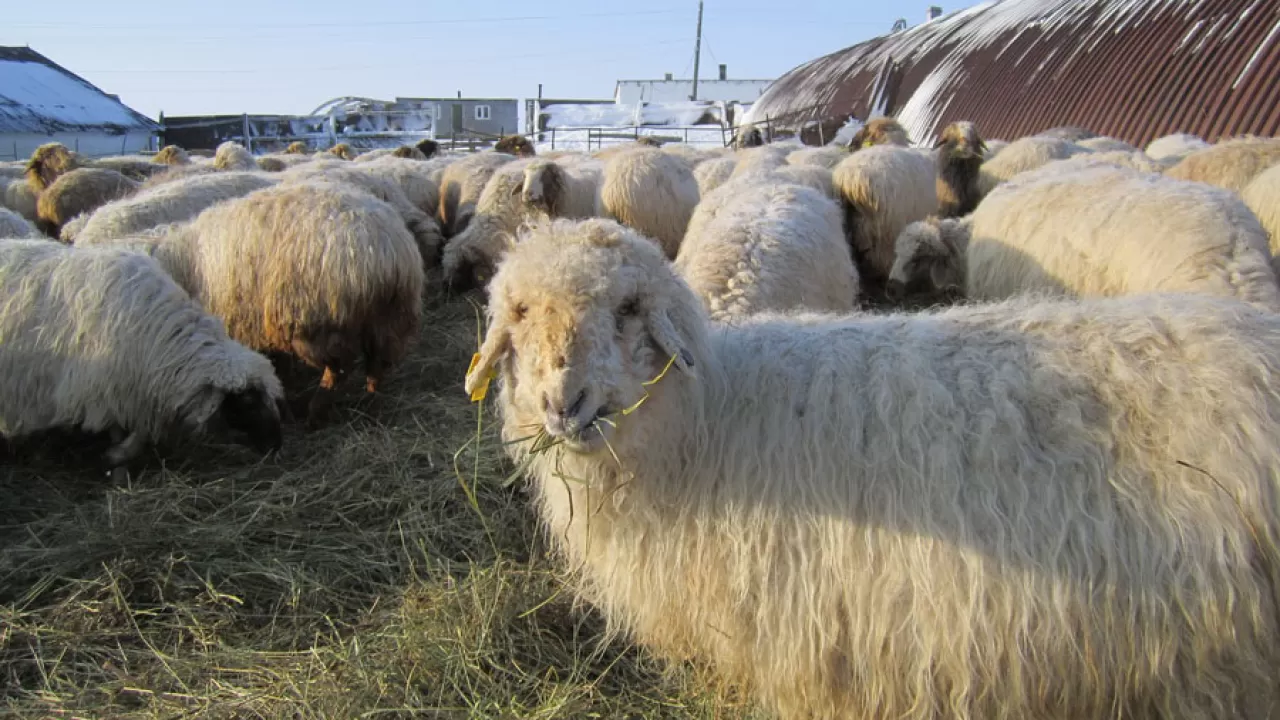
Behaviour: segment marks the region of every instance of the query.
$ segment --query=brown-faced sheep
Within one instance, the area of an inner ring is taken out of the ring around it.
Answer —
[[[981,199],[981,167],[984,161],[986,146],[973,124],[967,121],[953,122],[945,128],[935,146],[937,169],[936,191],[938,200],[938,215],[943,218],[958,217],[971,213]]]
[[[37,224],[41,230],[52,237],[59,237],[61,226],[82,213],[89,213],[106,204],[132,195],[138,191],[140,184],[113,170],[101,168],[88,167],[76,169],[59,176],[56,181],[39,195],[37,207]]]
[[[1165,172],[1168,177],[1210,184],[1239,193],[1246,187],[1253,178],[1271,166],[1280,163],[1280,139],[1241,138],[1223,141],[1191,153]]]
[[[328,149],[328,154],[342,160],[351,161],[357,157],[356,151],[347,143],[339,143]]]
[[[176,145],[167,145],[154,155],[152,159],[153,163],[165,165],[186,165],[191,162],[190,157],[184,149]]]
[[[417,247],[399,214],[388,204],[359,189],[323,179],[303,183],[277,185],[210,207],[188,224],[168,226],[165,231],[117,241],[147,249],[208,312],[224,320],[229,336],[257,351],[291,355],[324,372],[317,395],[312,400],[310,421],[318,422],[326,415],[334,387],[363,355],[367,390],[374,393],[384,375],[404,357],[419,328],[425,274]]]
[[[427,156],[414,146],[402,146],[393,150],[391,154],[393,157],[421,161],[428,159]]]
[[[89,165],[88,160],[60,143],[49,143],[40,146],[34,151],[27,164],[25,174],[28,183],[35,194],[40,193],[55,182],[59,176],[72,170]]]
[[[216,150],[214,159],[212,164],[215,169],[221,171],[250,171],[259,169],[254,156],[243,146],[233,141],[227,141],[220,144]]]
[[[487,183],[498,167],[514,160],[515,156],[507,153],[482,151],[447,165],[444,169],[439,186],[440,202],[438,217],[445,237],[451,237],[463,231],[474,212],[475,204]]]
[[[285,154],[296,155],[310,155],[310,149],[306,142],[298,141],[292,141],[286,148],[284,152]]]
[[[669,258],[675,258],[691,217],[700,197],[698,185],[692,170],[684,161],[652,148],[637,148],[620,153],[610,158],[605,166],[601,197],[605,215],[635,229],[658,243]]]
[[[532,157],[536,155],[536,151],[533,143],[527,138],[521,135],[512,135],[501,138],[494,146],[493,151],[521,157]]]
[[[876,146],[887,145],[902,147],[910,147],[911,141],[904,127],[895,119],[887,117],[879,117],[870,121],[858,130],[850,140],[849,147],[855,150]]]

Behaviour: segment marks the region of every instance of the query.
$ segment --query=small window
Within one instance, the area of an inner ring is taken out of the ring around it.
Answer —
[[[474,107],[474,116],[476,120],[490,120],[490,106],[486,105],[478,105]]]

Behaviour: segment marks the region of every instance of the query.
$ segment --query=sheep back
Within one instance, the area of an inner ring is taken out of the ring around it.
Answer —
[[[610,157],[605,166],[601,196],[602,206],[606,215],[656,241],[670,260],[674,259],[700,196],[698,185],[688,164],[656,149],[640,148],[618,153]]]
[[[52,237],[58,237],[61,226],[79,214],[91,212],[112,201],[131,196],[136,193],[140,185],[116,171],[102,168],[87,167],[76,169],[59,176],[56,181],[40,194],[37,205],[38,225]]]
[[[227,171],[251,171],[259,169],[256,161],[252,154],[243,146],[233,141],[225,141],[217,147],[212,164],[216,170]]]
[[[694,171],[694,177],[699,189],[700,196],[704,197],[725,183],[732,176],[738,160],[732,157],[723,157],[710,160],[699,165]]]
[[[488,181],[498,167],[515,160],[513,155],[497,152],[479,152],[465,158],[451,162],[445,166],[439,183],[440,203],[438,218],[445,236],[451,237],[461,231],[474,213],[474,206]]]
[[[1011,179],[1020,173],[1036,169],[1054,160],[1060,160],[1088,151],[1067,140],[1052,137],[1038,136],[1031,136],[1022,138],[1009,144],[999,151],[997,155],[983,162],[979,182],[981,195],[985,197],[989,193],[998,185]]]
[[[41,238],[41,233],[35,226],[17,213],[6,208],[0,208],[0,239],[31,238]]]
[[[1245,138],[1225,141],[1193,152],[1165,172],[1168,177],[1209,184],[1239,193],[1261,172],[1271,166],[1280,163],[1280,139]]]
[[[1254,177],[1241,194],[1242,199],[1254,214],[1269,236],[1269,247],[1274,258],[1280,258],[1280,163]]]
[[[1209,143],[1195,135],[1184,133],[1178,133],[1160,137],[1150,142],[1145,149],[1145,153],[1153,159],[1163,164],[1170,162],[1175,163],[1198,149],[1209,147]]]

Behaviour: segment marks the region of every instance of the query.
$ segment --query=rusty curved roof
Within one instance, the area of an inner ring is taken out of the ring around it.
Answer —
[[[1060,125],[1077,125],[1142,146],[1153,139],[1174,132],[1191,132],[1211,141],[1235,134],[1280,135],[1280,0],[991,0],[900,32],[876,38],[806,63],[776,80],[753,106],[747,120],[801,132],[809,142],[830,138],[850,115],[863,120],[881,114],[896,116],[916,142],[929,142],[949,121],[972,120],[985,137],[1012,139]]]

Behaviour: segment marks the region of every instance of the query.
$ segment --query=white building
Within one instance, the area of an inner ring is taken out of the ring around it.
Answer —
[[[93,157],[126,153],[152,148],[160,125],[122,104],[117,97],[110,95],[28,47],[0,47],[0,159],[26,159],[40,144],[59,142],[82,154]]]
[[[636,105],[642,102],[682,102],[690,100],[693,90],[693,79],[675,79],[669,72],[663,80],[619,80],[616,85],[614,100],[619,105]],[[699,78],[697,97],[698,101],[715,101],[745,104],[754,103],[773,80],[757,79],[727,79],[727,65],[720,64],[718,77]]]

